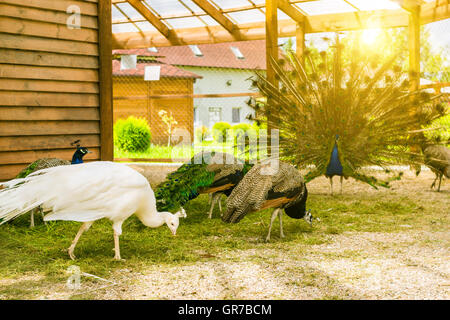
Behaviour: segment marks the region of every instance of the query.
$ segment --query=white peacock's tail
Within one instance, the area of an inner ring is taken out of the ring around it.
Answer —
[[[22,214],[26,213],[42,204],[43,201],[32,195],[36,194],[32,191],[36,187],[36,183],[31,183],[32,179],[22,178],[24,179],[15,179],[0,184],[3,189],[0,190],[0,225],[21,215]]]
[[[54,181],[51,180],[55,172],[60,170],[54,170],[58,167],[53,167],[36,171],[24,178],[16,179],[1,183],[0,194],[0,225],[21,215],[26,213],[35,208],[41,205],[46,201],[55,196],[50,190],[56,190]]]

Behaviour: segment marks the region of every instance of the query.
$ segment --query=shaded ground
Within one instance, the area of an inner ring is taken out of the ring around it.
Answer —
[[[0,298],[7,299],[23,298],[30,299],[450,299],[450,235],[449,231],[450,185],[447,180],[439,194],[428,189],[434,177],[430,171],[424,171],[417,179],[410,171],[389,190],[375,190],[363,184],[349,180],[344,182],[344,195],[329,196],[329,183],[322,177],[307,185],[311,194],[308,204],[321,220],[311,228],[302,221],[284,218],[286,239],[278,239],[278,223],[276,219],[271,243],[264,243],[270,211],[250,215],[234,226],[221,223],[217,211],[213,220],[207,219],[207,197],[203,196],[187,205],[188,218],[181,223],[177,237],[171,237],[166,227],[155,229],[143,228],[138,221],[130,219],[125,225],[121,245],[124,262],[111,262],[113,245],[110,224],[99,222],[82,239],[76,253],[79,258],[76,262],[69,261],[65,250],[79,225],[72,223],[55,223],[47,226],[39,225],[33,230],[26,228],[26,218],[14,224],[0,227],[0,257]],[[81,288],[76,290],[68,289],[66,282],[69,275],[66,271],[71,264],[90,274],[81,276]],[[146,168],[145,174],[152,177],[151,169]],[[335,191],[340,189],[336,178]]]

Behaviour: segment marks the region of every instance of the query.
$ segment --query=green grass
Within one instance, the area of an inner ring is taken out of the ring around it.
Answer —
[[[250,214],[237,224],[226,224],[221,221],[217,207],[212,220],[207,218],[208,205],[207,196],[203,195],[184,206],[189,216],[181,221],[176,237],[172,236],[166,226],[155,229],[145,227],[134,216],[125,221],[120,242],[123,262],[113,261],[113,240],[111,222],[104,220],[98,221],[82,237],[75,251],[76,261],[70,260],[66,251],[79,227],[80,223],[60,221],[43,224],[39,219],[34,229],[29,228],[29,215],[23,216],[9,223],[0,226],[0,279],[15,279],[26,274],[40,274],[44,280],[2,286],[0,281],[0,297],[13,298],[29,298],[36,294],[36,284],[64,283],[67,278],[66,269],[72,265],[77,265],[85,272],[105,278],[116,269],[127,268],[137,272],[149,265],[160,264],[188,264],[209,259],[219,259],[223,253],[241,249],[260,248],[287,250],[301,244],[308,246],[325,243],[334,235],[349,231],[376,232],[393,232],[404,231],[401,225],[409,224],[415,230],[427,229],[432,231],[445,230],[449,223],[445,208],[439,208],[440,203],[434,203],[430,200],[390,194],[381,197],[377,194],[332,196],[311,194],[307,203],[315,217],[319,217],[321,221],[315,222],[312,228],[305,221],[291,219],[285,215],[283,221],[286,238],[279,239],[277,219],[272,232],[272,242],[264,243],[270,217],[269,210]]]

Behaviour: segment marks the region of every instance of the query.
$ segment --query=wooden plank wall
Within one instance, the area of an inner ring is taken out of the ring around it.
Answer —
[[[73,148],[70,143],[78,139],[93,152],[87,156],[87,160],[99,160],[101,151],[100,123],[101,117],[100,107],[99,64],[99,22],[97,0],[0,0],[0,180],[12,179],[26,165],[40,157],[56,157],[64,159],[71,159]],[[81,29],[71,29],[67,27],[67,19],[71,16],[66,11],[70,5],[77,5],[81,11]]]

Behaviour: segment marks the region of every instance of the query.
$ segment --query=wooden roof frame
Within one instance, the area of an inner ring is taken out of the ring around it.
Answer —
[[[229,32],[231,36],[233,36],[235,40],[241,40],[241,35],[238,26],[234,23],[228,18],[218,9],[207,0],[191,0],[203,10],[223,27]]]
[[[344,31],[371,28],[379,28],[408,27],[410,23],[411,8],[420,7],[418,19],[421,26],[432,22],[450,18],[450,0],[439,0],[429,3],[424,3],[420,0],[401,0],[402,9],[393,10],[361,11],[307,16],[291,4],[305,1],[299,0],[277,0],[277,7],[293,20],[278,20],[278,36],[283,37],[296,36],[298,24],[303,24],[304,33]],[[242,24],[234,23],[224,15],[225,10],[218,9],[211,0],[192,0],[212,18],[217,21],[220,25],[190,28],[171,29],[161,21],[160,17],[154,14],[139,0],[126,0],[159,31],[131,32],[113,34],[113,49],[128,49],[177,45],[216,43],[243,40],[258,40],[266,38],[265,21],[259,22]],[[255,5],[251,7],[238,10],[246,10],[259,7]],[[113,0],[113,3],[120,3],[124,0]]]

